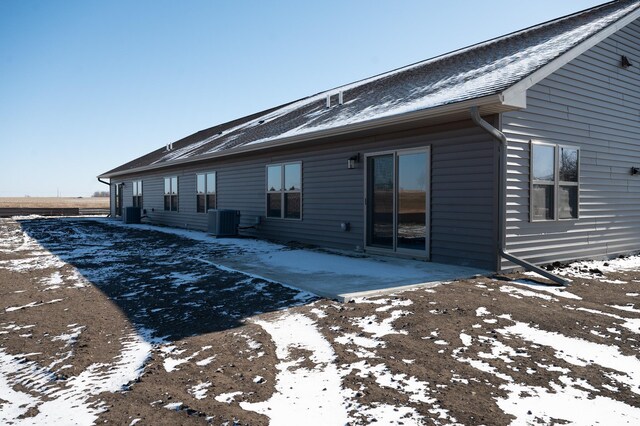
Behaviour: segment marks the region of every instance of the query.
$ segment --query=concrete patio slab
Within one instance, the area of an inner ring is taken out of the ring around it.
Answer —
[[[343,252],[331,252],[324,250],[296,249],[280,244],[249,238],[215,238],[203,232],[147,225],[127,225],[108,219],[101,220],[109,224],[174,234],[217,245],[229,254],[223,257],[208,258],[204,257],[195,259],[214,266],[225,268],[307,291],[320,296],[341,301],[347,301],[358,297],[371,296],[396,292],[410,288],[423,286],[428,287],[443,282],[490,274],[490,271],[476,268],[399,258]]]
[[[305,290],[323,297],[345,302],[358,297],[381,295],[417,287],[428,287],[443,282],[472,277],[478,275],[488,275],[490,271],[475,268],[382,256],[363,256],[353,257],[348,255],[320,252],[312,250],[283,249],[260,253],[247,253],[233,258],[217,259],[213,262],[232,269]]]

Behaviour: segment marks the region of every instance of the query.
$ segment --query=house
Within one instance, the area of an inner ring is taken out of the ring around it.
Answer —
[[[496,270],[581,258],[613,256],[640,250],[640,1],[614,1],[367,79],[336,88],[195,133],[98,176],[110,180],[112,215],[119,216],[123,206],[140,206],[151,223],[206,230],[208,208],[240,210],[243,234],[261,238],[299,242],[334,248],[406,256],[438,262],[475,266]]]

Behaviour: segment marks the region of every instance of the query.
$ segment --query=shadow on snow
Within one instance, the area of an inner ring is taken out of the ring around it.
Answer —
[[[313,300],[313,296],[281,285],[235,272],[221,270],[199,259],[213,260],[238,254],[238,250],[163,232],[124,228],[86,219],[38,219],[19,221],[24,232],[35,240],[44,248],[76,268],[88,281],[99,289],[122,310],[135,326],[152,332],[150,337],[178,340],[184,337],[224,330],[242,325],[242,319],[264,312],[279,310]]]

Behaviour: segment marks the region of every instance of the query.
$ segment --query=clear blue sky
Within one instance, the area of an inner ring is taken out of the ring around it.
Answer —
[[[276,105],[424,59],[602,3],[583,0],[544,0],[515,2],[511,0],[460,0],[447,2],[431,0],[358,1],[338,0],[302,1],[106,0],[60,1],[0,0],[0,196],[55,196],[58,190],[64,196],[86,196],[105,188],[94,176],[198,130]]]

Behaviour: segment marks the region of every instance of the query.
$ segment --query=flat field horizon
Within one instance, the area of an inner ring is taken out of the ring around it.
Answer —
[[[109,208],[109,197],[0,197],[0,208]]]

